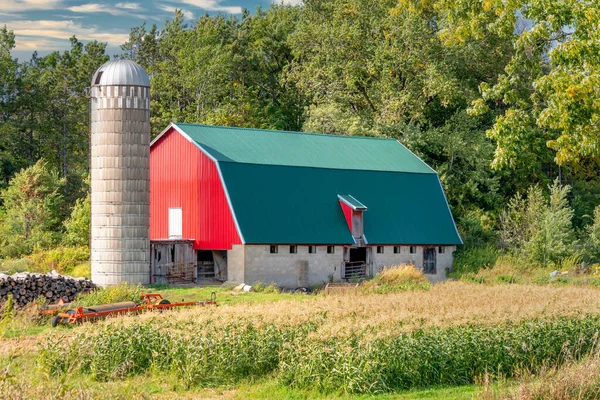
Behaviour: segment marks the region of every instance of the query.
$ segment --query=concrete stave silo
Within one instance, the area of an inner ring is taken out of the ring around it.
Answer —
[[[127,59],[107,62],[95,72],[92,82],[91,97],[91,250],[92,279],[97,285],[108,286],[123,282],[148,284],[150,259],[149,226],[149,152],[150,134],[149,103],[150,93],[148,76],[140,66]]]

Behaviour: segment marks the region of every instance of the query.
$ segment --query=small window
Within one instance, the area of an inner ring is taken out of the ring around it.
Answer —
[[[382,254],[384,253],[384,246],[377,246],[377,253]]]
[[[103,71],[100,71],[97,75],[95,81],[95,83],[97,86],[100,82],[101,78],[103,74]]]
[[[315,254],[316,252],[316,246],[309,246],[309,248],[308,249],[310,254]]]
[[[273,254],[277,254],[278,252],[278,246],[276,245],[271,245],[270,248],[270,253]]]
[[[330,254],[334,254],[335,252],[335,246],[327,246],[327,253]]]
[[[401,252],[401,246],[394,246],[394,249],[393,250],[394,254],[400,254]]]
[[[445,253],[445,247],[443,246],[439,246],[438,249],[439,254],[441,254]]]
[[[297,246],[295,245],[291,245],[289,249],[290,254],[297,254]]]
[[[415,254],[417,253],[416,248],[416,246],[410,246],[410,252],[411,254]]]

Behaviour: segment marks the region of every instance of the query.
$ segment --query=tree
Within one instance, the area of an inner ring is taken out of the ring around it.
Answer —
[[[567,197],[571,189],[568,185],[561,185],[557,179],[553,184],[549,186],[549,199],[544,198],[541,188],[533,185],[528,191],[525,200],[519,193],[510,201],[507,208],[501,215],[502,230],[501,235],[505,248],[525,257],[528,261],[544,267],[550,264],[556,264],[565,258],[574,254],[575,234],[572,226],[573,210],[568,204]]]
[[[465,13],[470,6],[470,15],[494,14],[504,16],[501,32],[503,36],[513,38],[515,51],[504,72],[495,84],[481,83],[482,98],[474,103],[473,112],[479,112],[491,106],[502,110],[489,134],[497,143],[495,162],[496,167],[513,166],[533,157],[543,160],[547,157],[543,149],[551,148],[555,153],[555,160],[559,165],[572,164],[583,164],[587,161],[596,161],[600,155],[600,123],[600,91],[592,89],[600,83],[600,65],[599,50],[600,32],[597,28],[600,11],[599,2],[574,0],[522,0],[508,2],[494,0],[482,3],[488,4],[487,10],[477,8],[476,2],[460,3]],[[465,29],[466,35],[480,35],[492,28],[492,22],[488,21],[470,30]],[[468,18],[456,24],[463,28],[468,22]],[[494,21],[494,27],[500,26]]]
[[[64,178],[60,178],[57,171],[51,169],[42,158],[34,165],[24,169],[15,175],[10,181],[9,185],[0,195],[4,203],[5,210],[3,222],[1,239],[3,243],[1,253],[6,256],[18,256],[31,253],[36,247],[47,248],[57,242],[57,234],[60,230],[61,225],[60,218],[63,199],[61,192],[65,182]]]
[[[85,246],[89,245],[90,235],[91,213],[91,201],[89,193],[85,198],[81,198],[77,200],[71,214],[70,218],[64,222],[65,232],[63,239],[64,243],[71,246]]]

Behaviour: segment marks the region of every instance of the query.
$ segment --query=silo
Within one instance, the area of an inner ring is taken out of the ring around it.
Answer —
[[[123,282],[148,284],[150,259],[149,229],[149,151],[150,135],[149,102],[150,93],[148,76],[138,64],[127,60],[108,61],[97,70],[93,77],[91,89],[91,255],[92,281],[99,285],[108,286]]]

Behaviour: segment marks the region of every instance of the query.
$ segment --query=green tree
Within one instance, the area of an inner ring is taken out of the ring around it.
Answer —
[[[1,239],[3,243],[1,253],[6,256],[18,256],[31,253],[36,247],[47,248],[56,243],[61,226],[60,218],[63,199],[61,192],[65,182],[64,178],[60,178],[57,172],[51,169],[42,158],[34,165],[24,169],[15,175],[10,181],[9,185],[0,195],[4,203],[5,210],[3,222]]]
[[[65,234],[63,237],[63,242],[68,245],[75,246],[86,246],[89,244],[90,236],[91,212],[91,201],[89,193],[85,198],[81,198],[77,200],[71,214],[70,218],[64,222]]]
[[[600,206],[597,206],[593,212],[593,222],[587,226],[584,232],[584,254],[586,261],[592,262],[596,262],[596,263],[600,261]]]
[[[571,189],[568,185],[561,186],[557,179],[549,188],[550,192],[549,200],[544,208],[537,228],[526,247],[526,251],[532,260],[545,267],[550,264],[557,264],[563,259],[575,253],[574,248],[575,237],[572,225],[573,209],[568,205],[567,197]]]
[[[489,134],[497,143],[495,163],[497,167],[510,166],[524,162],[529,158],[547,158],[543,149],[549,148],[555,151],[555,159],[558,164],[577,164],[598,159],[600,135],[598,120],[600,109],[600,92],[594,89],[600,82],[599,32],[597,25],[600,18],[600,4],[594,1],[566,0],[521,0],[508,2],[489,0],[487,10],[479,9],[475,2],[461,4],[463,11],[479,17],[491,13],[504,16],[521,15],[522,18],[506,17],[501,32],[514,41],[515,51],[503,74],[499,76],[497,84],[481,84],[482,99],[473,103],[475,112],[500,105],[502,110]],[[489,20],[473,29],[464,29],[466,36],[483,34],[497,24]],[[469,17],[457,22],[457,27],[466,27]]]

